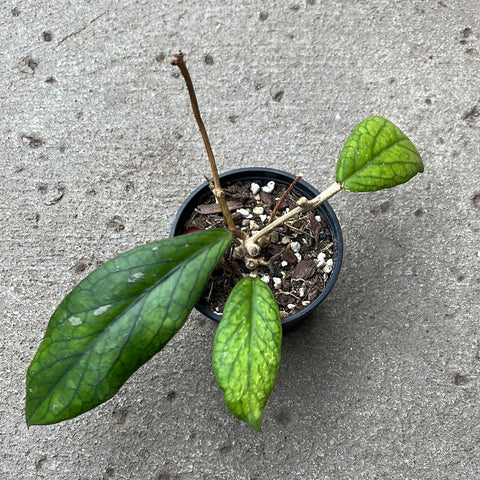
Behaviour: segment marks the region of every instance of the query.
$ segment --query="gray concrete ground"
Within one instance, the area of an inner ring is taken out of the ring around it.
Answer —
[[[0,98],[3,166],[0,175],[1,286],[0,477],[4,479],[476,479],[480,470],[480,345],[479,341],[480,185],[480,1],[241,1],[216,2],[107,0],[70,2],[8,0],[1,3]],[[81,278],[115,254],[167,235],[174,213],[189,191],[209,174],[206,159],[181,78],[169,62],[169,55],[181,47],[186,54],[221,171],[242,166],[270,166],[301,173],[320,189],[331,184],[336,158],[354,125],[369,114],[385,115],[406,132],[424,156],[425,174],[394,190],[361,195],[342,193],[331,201],[342,224],[346,248],[342,273],[331,295],[308,321],[284,338],[280,374],[265,413],[262,433],[257,433],[227,413],[212,374],[210,356],[215,325],[194,312],[173,342],[136,373],[110,402],[80,417],[59,425],[27,428],[24,419],[24,376],[56,305]]]

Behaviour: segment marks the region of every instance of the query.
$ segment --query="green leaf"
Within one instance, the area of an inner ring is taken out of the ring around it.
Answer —
[[[357,125],[342,151],[336,167],[336,182],[341,183],[346,190],[358,192],[371,191],[394,187],[409,180],[418,173],[423,171],[424,167],[420,156],[415,147],[402,131],[387,119],[373,116],[364,120]]]
[[[90,274],[62,301],[51,318],[43,341],[27,372],[26,418],[27,424],[50,424],[74,417],[104,402],[116,393],[129,376],[164,346],[184,323],[224,251],[231,242],[231,234],[225,230],[214,230],[193,233],[156,242],[133,249],[109,261]]]
[[[217,383],[224,392],[225,403],[234,415],[259,431],[263,412],[274,383],[279,366],[282,335],[282,330],[279,310],[272,293],[267,284],[257,278],[245,277],[233,289],[226,303],[221,321],[215,334],[213,353],[213,367]]]

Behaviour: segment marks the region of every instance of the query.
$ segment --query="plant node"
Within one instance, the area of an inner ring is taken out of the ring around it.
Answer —
[[[258,266],[258,261],[254,258],[249,258],[245,259],[245,265],[247,269],[251,270],[251,271],[256,269]]]
[[[256,257],[260,254],[261,249],[256,243],[249,241],[252,239],[248,239],[245,243],[244,245],[247,251],[250,256],[255,258]]]
[[[233,257],[236,259],[244,259],[247,254],[247,252],[243,244],[240,245],[234,248],[233,253]]]
[[[297,206],[301,207],[302,208],[308,208],[309,206],[309,202],[307,198],[305,197],[301,197],[297,202]]]

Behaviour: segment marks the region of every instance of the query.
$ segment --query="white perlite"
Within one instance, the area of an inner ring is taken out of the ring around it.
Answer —
[[[292,252],[296,253],[300,252],[301,246],[299,242],[293,241],[292,243],[291,241],[290,247],[292,251]]]
[[[253,195],[256,195],[260,190],[260,185],[256,183],[252,182],[250,186],[250,190],[252,191]]]
[[[323,272],[325,273],[329,273],[333,270],[333,266],[334,262],[331,258],[327,260],[324,267],[323,268]]]
[[[322,266],[325,264],[326,254],[324,252],[320,252],[317,257],[319,264],[317,265]]]
[[[249,223],[250,229],[250,230],[254,231],[259,230],[259,226],[254,220],[250,220],[250,225]]]
[[[251,213],[247,210],[242,208],[237,210],[237,213],[241,214],[244,217],[249,217],[247,216]]]
[[[262,190],[267,193],[272,193],[275,187],[275,182],[273,181],[269,181],[266,186],[264,186],[263,185]]]

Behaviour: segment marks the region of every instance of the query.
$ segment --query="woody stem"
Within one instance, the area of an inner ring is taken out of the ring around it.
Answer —
[[[179,52],[174,54],[171,61],[172,64],[178,66],[186,84],[190,99],[194,116],[199,128],[205,147],[210,164],[214,186],[213,192],[219,204],[228,229],[235,230],[235,225],[234,223],[226,202],[225,195],[220,183],[219,175],[214,156],[206,129],[200,114],[200,112],[195,92],[191,78],[183,58],[183,52]]]

